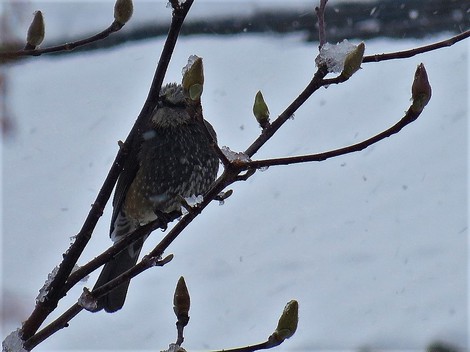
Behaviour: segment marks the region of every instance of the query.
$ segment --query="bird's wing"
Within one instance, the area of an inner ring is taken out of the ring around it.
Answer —
[[[114,224],[117,217],[120,211],[126,195],[128,189],[131,184],[132,183],[139,168],[138,155],[140,150],[141,142],[141,137],[136,136],[131,140],[130,147],[130,151],[120,175],[118,179],[113,199],[113,212],[111,220],[110,229],[110,235],[114,229]]]

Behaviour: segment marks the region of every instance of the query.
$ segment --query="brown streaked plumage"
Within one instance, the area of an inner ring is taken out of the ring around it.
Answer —
[[[139,227],[156,219],[158,214],[179,211],[181,206],[179,199],[204,194],[216,177],[219,163],[218,159],[204,131],[204,127],[196,115],[203,113],[201,108],[188,103],[180,85],[169,84],[161,88],[159,104],[151,116],[149,128],[143,132],[137,144],[139,148],[138,152],[130,155],[118,180],[113,201],[113,214],[111,223],[110,236],[116,242]],[[136,263],[145,238],[123,250],[105,265],[94,287],[100,287],[132,267]],[[98,300],[98,310],[104,309],[108,312],[113,312],[122,308],[129,285],[129,281],[122,284]],[[204,120],[207,127],[215,139],[215,132],[210,124]]]

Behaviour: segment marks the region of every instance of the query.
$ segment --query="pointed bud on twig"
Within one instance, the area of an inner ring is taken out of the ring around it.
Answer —
[[[179,322],[185,322],[184,325],[186,325],[189,320],[190,297],[184,278],[180,277],[175,290],[173,302],[174,306],[174,311],[177,318]]]
[[[267,105],[261,92],[262,91],[258,91],[256,94],[254,103],[253,108],[253,113],[256,119],[260,125],[263,129],[267,127],[269,123],[269,117],[270,113]]]
[[[114,8],[114,17],[115,21],[123,25],[129,21],[132,16],[133,12],[133,4],[132,0],[116,0]]]
[[[274,339],[277,342],[281,342],[293,336],[297,328],[298,322],[298,302],[295,300],[291,300],[285,307],[283,312],[280,318],[275,332],[271,335],[270,339]]]
[[[423,64],[422,63],[418,65],[415,73],[414,80],[412,86],[412,104],[411,109],[415,112],[420,113],[429,102],[432,94],[432,90],[430,85],[428,79],[427,73]]]
[[[203,90],[204,78],[203,67],[203,63],[202,58],[195,55],[191,55],[188,60],[188,64],[183,68],[183,74],[182,85],[184,90],[188,95],[191,100],[196,101],[200,100]]]
[[[44,38],[45,34],[45,28],[44,19],[41,11],[36,11],[32,22],[28,30],[27,35],[27,42],[26,49],[30,50],[34,49],[41,44]]]
[[[348,79],[358,70],[359,70],[362,62],[365,50],[365,45],[362,41],[357,47],[346,56],[344,63],[344,67],[342,71],[340,75]]]

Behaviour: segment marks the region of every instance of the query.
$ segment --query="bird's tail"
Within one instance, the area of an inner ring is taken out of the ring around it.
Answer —
[[[129,247],[120,252],[112,259],[107,263],[105,265],[94,287],[94,289],[102,286],[126,271],[136,264],[145,239],[141,239]],[[98,304],[97,311],[103,309],[107,312],[114,312],[122,308],[124,304],[130,281],[128,280],[121,284],[111,291],[98,299]]]

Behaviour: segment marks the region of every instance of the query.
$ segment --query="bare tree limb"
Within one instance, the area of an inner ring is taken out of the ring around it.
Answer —
[[[43,54],[67,51],[71,51],[79,47],[84,46],[89,44],[106,38],[112,34],[120,30],[124,25],[116,21],[114,21],[110,26],[101,32],[94,35],[90,37],[80,40],[51,47],[41,49],[27,50],[22,50],[15,52],[6,52],[0,53],[0,63],[8,59],[12,59],[24,56],[39,56]]]
[[[159,92],[183,22],[194,0],[188,0],[178,9],[174,9],[169,33],[162,52],[156,71],[149,94],[143,108],[126,140],[118,153],[114,162],[80,231],[76,236],[75,241],[68,250],[60,266],[57,274],[50,285],[50,289],[43,301],[37,303],[35,308],[30,317],[23,323],[22,332],[22,338],[26,341],[32,337],[47,317],[56,307],[58,302],[65,294],[64,289],[64,285],[79,257],[90,239],[97,222],[101,216],[126,159],[132,150],[132,144],[135,143],[134,137],[139,131],[146,119],[154,109],[158,101]]]
[[[358,143],[345,147],[316,154],[298,156],[282,158],[267,159],[263,160],[247,161],[246,166],[250,168],[260,168],[278,165],[287,165],[326,160],[335,157],[355,152],[360,151],[390,136],[399,132],[405,127],[419,117],[420,113],[418,113],[409,108],[404,117],[397,122],[397,123],[386,130],[372,137]]]
[[[56,307],[59,301],[78,280],[107,261],[131,242],[135,241],[146,233],[162,225],[159,221],[151,223],[128,235],[122,242],[117,244],[73,274],[70,273],[86,246],[110,196],[115,183],[129,155],[136,153],[138,142],[136,138],[142,130],[148,118],[158,103],[160,89],[183,22],[194,0],[188,0],[181,3],[176,0],[169,0],[173,7],[173,14],[170,29],[152,83],[148,96],[132,130],[122,145],[98,195],[76,239],[67,252],[56,276],[52,282],[44,301],[38,302],[29,319],[23,324],[22,336],[25,341],[25,348],[29,350],[58,330],[67,326],[68,322],[83,309],[78,304],[74,305],[53,322],[38,332],[39,328],[47,317]],[[412,106],[398,123],[375,136],[353,145],[322,153],[294,157],[252,161],[230,161],[224,156],[220,156],[224,166],[224,172],[212,185],[201,203],[192,208],[190,212],[182,217],[154,249],[135,266],[120,276],[92,292],[94,298],[105,294],[124,281],[128,280],[152,266],[154,261],[161,257],[166,249],[197,216],[230,184],[249,178],[258,168],[276,165],[284,165],[323,160],[333,157],[361,150],[398,132],[421,115],[421,111],[417,111]],[[252,157],[305,102],[316,90],[327,84],[345,82],[338,78],[324,79],[328,72],[325,67],[320,67],[310,82],[295,100],[270,124],[263,130],[258,138],[244,151],[248,157]],[[470,36],[470,30],[445,41],[401,52],[363,57],[363,62],[372,62],[409,57],[422,53],[451,45]],[[317,11],[319,19],[320,43],[325,42],[324,23],[323,15],[327,0],[321,0],[320,7]],[[272,340],[258,345],[254,345],[257,349],[236,349],[231,351],[248,351],[273,347]],[[62,46],[62,50],[70,50],[85,43],[92,37]],[[38,55],[52,51],[53,47],[40,50],[34,50],[22,55]],[[224,155],[213,139],[212,142],[219,155]],[[112,28],[114,24],[103,32],[109,31],[106,36],[120,28]],[[8,53],[2,53],[0,59],[8,58]]]
[[[244,153],[250,157],[254,155],[276,132],[288,119],[292,117],[299,107],[303,105],[310,96],[323,85],[323,79],[326,75],[328,73],[326,67],[320,67],[310,82],[300,94],[270,125],[263,129],[261,135],[248,147]]]
[[[442,41],[412,49],[403,51],[388,53],[371,55],[363,57],[363,63],[378,62],[388,60],[409,58],[414,56],[420,54],[436,50],[442,48],[454,45],[456,43],[470,37],[470,29],[457,35]]]
[[[319,7],[315,7],[315,11],[317,16],[318,23],[319,43],[319,49],[321,49],[323,45],[327,42],[326,38],[326,34],[325,13],[326,5],[328,1],[329,0],[320,0],[320,5]]]

